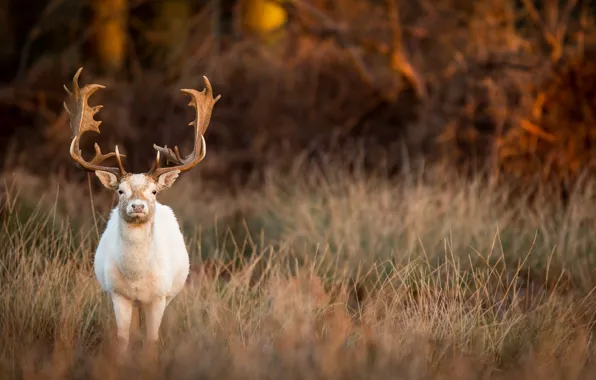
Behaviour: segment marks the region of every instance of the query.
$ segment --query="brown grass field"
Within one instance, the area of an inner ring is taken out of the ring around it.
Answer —
[[[564,205],[538,199],[532,203],[477,179],[463,179],[441,168],[427,168],[424,176],[405,174],[395,181],[372,175],[366,176],[332,167],[298,173],[269,173],[265,187],[233,196],[203,187],[188,175],[162,196],[161,201],[172,206],[183,225],[194,267],[187,289],[168,308],[161,331],[159,366],[150,368],[134,355],[125,368],[117,368],[109,353],[109,341],[116,331],[110,303],[94,278],[92,265],[95,245],[113,201],[109,192],[92,187],[39,178],[17,170],[3,175],[0,286],[0,379],[112,379],[128,377],[183,379],[586,379],[595,375],[592,321],[596,309],[594,266],[594,192],[588,184]],[[139,347],[141,321],[135,321],[133,332],[135,350]]]
[[[0,380],[126,379],[277,379],[340,380],[595,379],[596,259],[596,68],[596,6],[590,1],[406,0],[283,0],[285,27],[261,37],[241,26],[244,15],[227,8],[238,1],[56,0],[26,2],[0,0]],[[174,209],[183,229],[193,264],[187,286],[168,308],[160,331],[159,362],[150,366],[141,355],[144,321],[134,316],[132,334],[133,355],[122,366],[116,365],[111,344],[116,332],[112,304],[100,288],[93,271],[94,251],[115,199],[95,178],[74,167],[68,149],[72,137],[63,103],[74,74],[82,66],[81,86],[96,82],[107,87],[92,97],[90,105],[103,105],[101,134],[84,142],[82,152],[92,152],[94,141],[106,152],[119,143],[128,171],[141,172],[155,159],[152,143],[189,149],[191,112],[179,88],[203,89],[206,74],[220,98],[207,133],[208,156],[194,171],[182,175],[159,199]]]

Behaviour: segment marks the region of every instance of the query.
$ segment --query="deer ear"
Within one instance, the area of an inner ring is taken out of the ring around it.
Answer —
[[[168,172],[167,172],[159,176],[158,180],[157,181],[157,185],[158,191],[160,191],[168,188],[171,187],[180,174],[180,170],[176,170]]]
[[[119,184],[118,182],[118,178],[112,173],[104,171],[98,170],[94,172],[103,185],[107,188],[111,190],[115,190],[117,189]]]

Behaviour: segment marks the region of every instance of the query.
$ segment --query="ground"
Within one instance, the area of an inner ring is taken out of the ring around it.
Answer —
[[[277,173],[262,188],[235,195],[203,187],[190,176],[182,178],[159,199],[173,208],[182,223],[194,268],[184,291],[171,303],[162,325],[159,366],[149,367],[139,359],[124,368],[116,368],[108,355],[110,339],[116,333],[110,302],[95,280],[92,267],[94,249],[113,201],[110,193],[89,189],[88,184],[62,183],[16,171],[4,175],[0,280],[0,372],[3,378],[122,378],[142,369],[158,378],[194,379],[301,378],[341,379],[376,378],[428,379],[507,378],[577,379],[593,377],[592,317],[594,313],[592,235],[596,221],[591,212],[594,200],[589,190],[577,193],[564,205],[543,199],[533,204],[478,179],[464,179],[439,168],[430,168],[426,180],[407,175],[394,179],[360,175],[330,167],[317,172]],[[132,339],[141,337],[136,323]]]

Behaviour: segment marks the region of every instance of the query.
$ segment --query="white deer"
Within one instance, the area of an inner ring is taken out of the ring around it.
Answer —
[[[181,157],[177,146],[172,150],[167,147],[153,146],[157,153],[155,164],[149,172],[142,174],[127,173],[123,167],[117,144],[114,152],[103,155],[95,143],[96,156],[89,162],[82,157],[79,145],[82,134],[88,131],[99,132],[100,121],[94,120],[94,116],[102,106],[89,107],[88,98],[104,85],[91,84],[79,89],[78,80],[82,67],[74,75],[72,92],[64,86],[69,95],[68,102],[63,103],[69,116],[73,137],[70,147],[70,155],[84,170],[94,172],[105,187],[118,193],[118,206],[113,209],[96,250],[94,262],[95,275],[101,287],[111,298],[116,319],[119,358],[127,352],[133,307],[136,303],[146,320],[146,347],[153,356],[157,355],[157,345],[160,326],[166,308],[171,301],[184,287],[189,271],[189,257],[179,225],[171,208],[158,202],[155,197],[159,192],[172,186],[179,174],[189,170],[203,160],[206,154],[206,144],[203,136],[209,124],[213,107],[221,95],[214,98],[209,80],[205,77],[206,89],[200,92],[192,89],[181,89],[192,98],[189,105],[195,108],[196,120],[189,124],[194,126],[194,150],[185,158]],[[160,168],[160,153],[177,166]],[[118,167],[99,166],[103,161],[116,156]]]

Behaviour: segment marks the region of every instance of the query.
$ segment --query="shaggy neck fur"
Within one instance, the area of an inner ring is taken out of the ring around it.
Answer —
[[[119,261],[122,272],[129,278],[139,277],[145,274],[150,268],[150,264],[152,263],[155,249],[154,248],[153,232],[154,228],[154,220],[152,217],[143,223],[130,223],[120,216],[119,221],[119,233],[122,244],[121,256]]]

